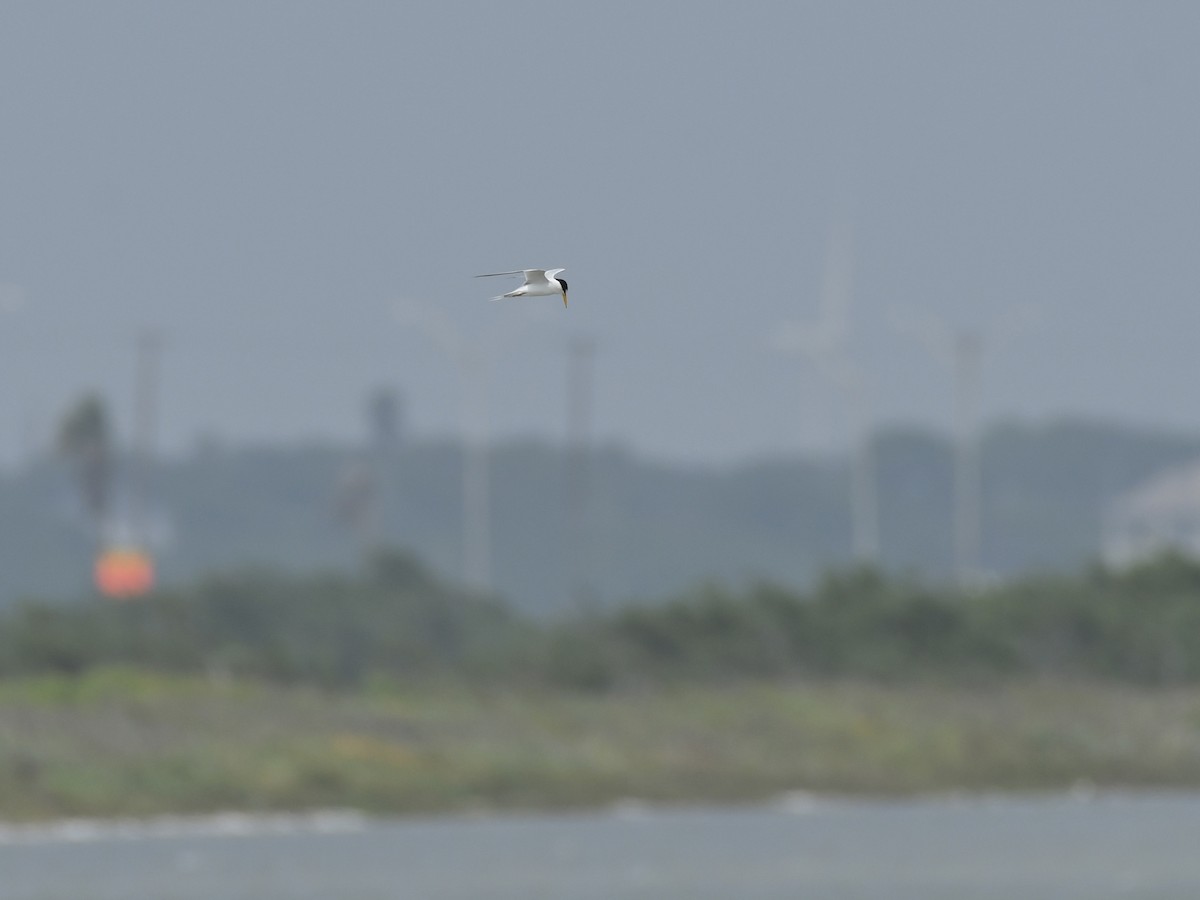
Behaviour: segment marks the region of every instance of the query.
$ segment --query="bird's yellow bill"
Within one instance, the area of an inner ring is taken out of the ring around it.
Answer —
[[[563,294],[564,308],[567,308],[568,304],[567,299],[567,294],[564,290]]]

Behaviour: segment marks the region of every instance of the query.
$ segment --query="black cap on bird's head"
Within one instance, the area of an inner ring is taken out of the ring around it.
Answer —
[[[564,307],[568,306],[567,305],[567,300],[568,284],[566,280],[562,278],[556,278],[555,280],[560,284],[563,296],[564,302]]]

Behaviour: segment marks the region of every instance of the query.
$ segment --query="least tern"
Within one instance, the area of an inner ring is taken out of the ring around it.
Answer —
[[[561,294],[565,308],[567,304],[568,285],[566,279],[555,277],[566,269],[556,268],[551,270],[530,269],[480,275],[474,277],[492,277],[504,275],[523,275],[525,280],[521,286],[510,292],[490,298],[493,301],[501,299],[530,296],[547,296]]]

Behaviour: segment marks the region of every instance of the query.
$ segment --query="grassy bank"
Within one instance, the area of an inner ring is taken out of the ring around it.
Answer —
[[[0,682],[0,819],[133,815],[219,810],[295,810],[317,807],[353,807],[380,813],[522,807],[552,808],[603,804],[627,797],[666,802],[754,800],[787,790],[889,793],[950,789],[1053,788],[1085,780],[1101,785],[1200,785],[1200,688],[1145,690],[1092,684],[1024,683],[973,689],[928,686],[885,687],[861,683],[746,684],[587,695],[557,691],[469,690],[451,685],[409,691],[377,684],[351,695],[241,681],[221,682],[103,668],[82,676],[11,679]]]

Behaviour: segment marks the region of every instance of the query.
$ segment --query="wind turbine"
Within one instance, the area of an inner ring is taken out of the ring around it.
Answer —
[[[12,283],[0,283],[0,316],[9,316],[17,314],[25,305],[26,298],[23,286]],[[28,462],[31,455],[26,448],[22,447],[18,457],[19,461],[23,463]],[[14,384],[20,383],[20,379],[10,376],[9,381]],[[22,437],[28,440],[28,428]]]
[[[596,341],[592,336],[577,336],[568,343],[567,386],[567,493],[569,589],[578,612],[591,612],[595,595],[591,583],[591,536],[589,517],[591,487],[590,472],[593,375]]]
[[[956,580],[965,587],[978,583],[981,576],[980,563],[982,504],[982,479],[979,431],[983,356],[994,352],[1035,321],[1036,316],[1031,306],[1018,308],[990,332],[952,326],[944,319],[933,314],[893,311],[893,322],[898,331],[916,339],[929,354],[949,370],[953,385],[954,431],[953,533],[954,537],[954,565]]]
[[[838,222],[833,228],[828,248],[820,301],[820,314],[815,322],[783,324],[773,336],[772,343],[779,349],[804,356],[843,396],[850,427],[853,450],[851,482],[852,547],[856,558],[872,565],[879,558],[878,509],[865,374],[853,357],[848,344],[852,295],[853,261],[851,228],[847,222]]]
[[[490,590],[491,580],[489,426],[488,417],[490,373],[495,360],[505,346],[513,342],[521,330],[511,326],[470,339],[441,309],[416,301],[404,300],[396,303],[393,312],[400,324],[414,326],[424,333],[455,367],[460,381],[464,458],[462,480],[463,514],[463,573],[465,582],[482,591]]]

